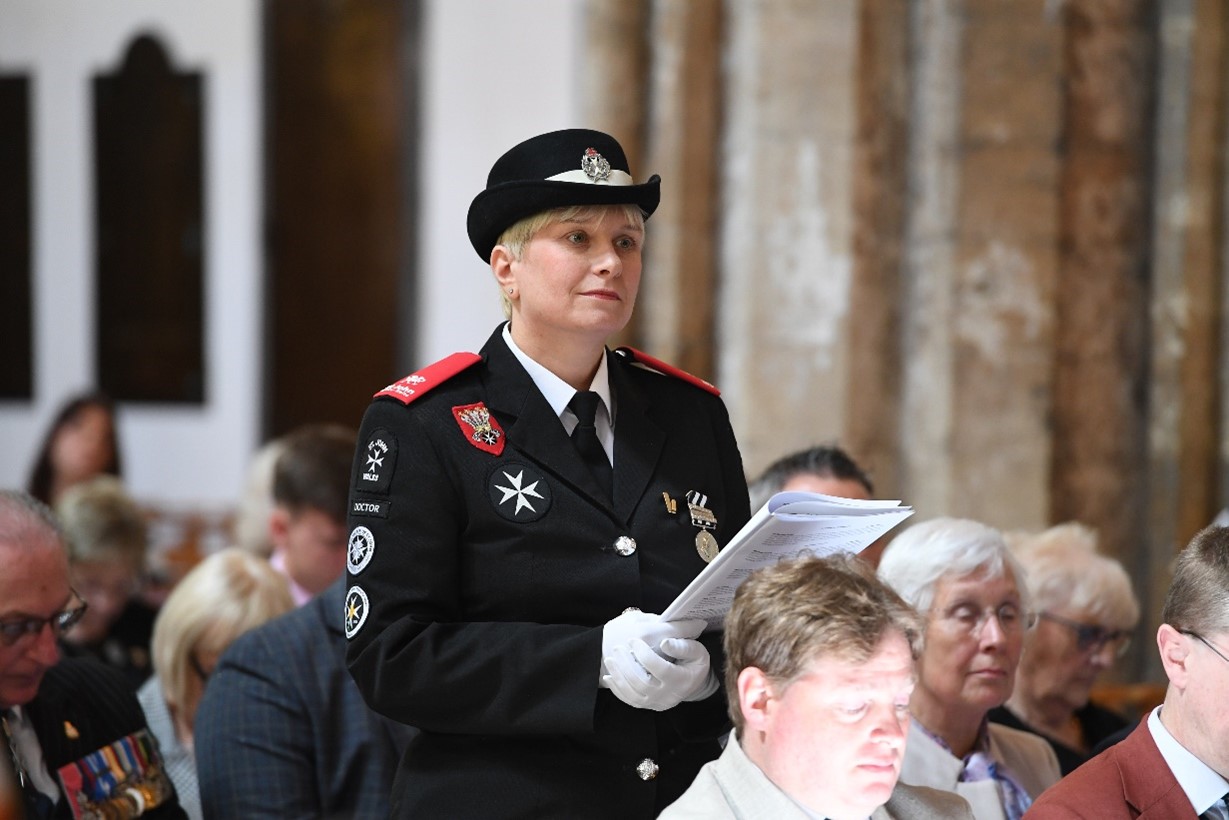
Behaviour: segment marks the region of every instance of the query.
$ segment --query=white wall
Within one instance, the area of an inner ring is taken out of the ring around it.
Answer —
[[[485,187],[486,175],[497,157],[521,140],[556,129],[580,126],[578,56],[581,40],[581,4],[570,0],[524,0],[514,3],[485,0],[429,0],[424,21],[425,64],[423,104],[422,209],[419,264],[421,309],[417,345],[422,365],[459,350],[477,351],[503,317],[491,272],[470,246],[465,228],[468,206],[474,195]]]
[[[167,46],[177,69],[201,71],[206,77],[206,322],[207,404],[200,408],[123,405],[119,423],[128,485],[139,499],[160,504],[218,506],[235,499],[249,455],[257,444],[260,394],[260,116],[259,1],[249,0],[0,0],[0,71],[31,74],[34,171],[35,401],[0,403],[0,487],[22,486],[44,428],[65,395],[93,385],[93,203],[89,87],[94,72],[114,70],[134,34],[152,29]],[[465,238],[465,212],[496,157],[521,139],[556,128],[576,126],[581,5],[570,0],[424,0],[422,126],[419,320],[416,367],[460,349],[477,350],[502,316],[494,283]]]
[[[100,3],[95,0],[0,0],[0,71],[28,73],[32,79],[34,327],[35,393],[33,402],[0,402],[0,486],[22,486],[49,417],[68,394],[94,385],[93,267],[92,76],[118,67],[134,35],[149,30],[165,45],[176,68],[204,74],[206,250],[206,406],[126,405],[121,408],[120,431],[128,485],[144,501],[214,504],[232,499],[257,433],[258,384],[258,261],[259,168],[258,8],[251,0],[128,0]]]

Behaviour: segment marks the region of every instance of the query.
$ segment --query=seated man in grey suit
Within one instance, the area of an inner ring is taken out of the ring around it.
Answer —
[[[1135,818],[1225,818],[1229,796],[1229,711],[1225,707],[1229,681],[1229,528],[1211,526],[1198,533],[1177,559],[1173,580],[1164,603],[1156,640],[1168,684],[1163,704],[1152,711],[1126,738],[1082,765],[1041,795],[1024,816],[1030,820],[1081,818],[1112,820]]]
[[[725,626],[726,686],[735,731],[720,758],[704,767],[686,793],[660,816],[665,820],[724,818],[785,820],[822,817],[839,820],[858,818],[973,818],[967,803],[955,794],[898,784],[909,720],[909,701],[915,678],[914,661],[921,638],[921,622],[915,612],[860,562],[847,556],[786,561],[752,574],[738,589]]]

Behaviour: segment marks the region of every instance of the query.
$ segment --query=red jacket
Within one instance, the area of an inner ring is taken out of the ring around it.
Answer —
[[[1120,818],[1140,818],[1144,820],[1194,820],[1198,815],[1159,750],[1144,719],[1125,739],[1087,762],[1043,793],[1025,815],[1025,820],[1051,820],[1055,818],[1088,818],[1098,820],[1116,820]]]

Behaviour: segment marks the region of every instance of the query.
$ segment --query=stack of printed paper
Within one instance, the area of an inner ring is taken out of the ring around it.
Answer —
[[[787,492],[774,495],[748,522],[662,614],[664,620],[705,619],[711,629],[721,627],[738,586],[754,569],[802,554],[826,555],[838,552],[859,552],[913,513],[913,509],[895,500],[856,500],[805,492]]]

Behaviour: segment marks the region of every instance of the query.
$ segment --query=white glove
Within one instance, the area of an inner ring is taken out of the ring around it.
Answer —
[[[709,654],[706,648],[696,640],[684,638],[666,638],[656,652],[642,640],[633,640],[630,648],[621,646],[603,660],[607,671],[602,680],[620,700],[636,708],[664,711],[685,700],[702,700],[717,690],[717,681],[711,672]]]
[[[604,624],[602,636],[602,659],[612,655],[617,647],[630,648],[633,641],[640,640],[656,651],[664,640],[675,638],[697,638],[706,626],[705,620],[697,619],[668,622],[662,620],[660,615],[642,612],[636,609],[631,609]],[[599,677],[606,675],[604,668]]]

